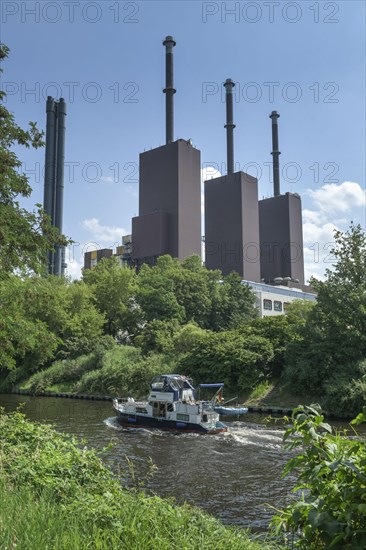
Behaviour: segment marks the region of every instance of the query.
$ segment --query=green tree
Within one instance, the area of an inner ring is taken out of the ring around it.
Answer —
[[[135,334],[140,315],[140,311],[136,304],[134,297],[137,287],[137,283],[135,271],[129,268],[121,268],[116,258],[109,258],[98,262],[94,269],[83,270],[83,280],[92,290],[97,308],[106,317],[105,328],[107,334],[115,336],[121,331],[130,334]]]
[[[35,205],[36,209],[30,212],[20,206],[19,197],[26,198],[30,196],[32,191],[26,175],[18,172],[22,164],[12,149],[16,145],[38,148],[44,145],[42,140],[43,132],[38,131],[35,123],[31,121],[29,131],[22,130],[15,122],[14,116],[8,111],[4,105],[0,103],[0,277],[16,271],[42,273],[45,269],[46,251],[53,248],[53,243],[65,246],[67,242],[64,237],[59,235],[57,229],[51,227],[50,222],[39,204]],[[6,58],[9,50],[5,45],[0,44],[0,63]],[[5,93],[0,90],[0,100],[4,99]]]
[[[6,279],[0,280],[0,302],[1,306],[0,327],[0,376],[4,377],[10,371],[14,371],[18,364],[30,357],[40,366],[52,358],[60,342],[58,336],[49,329],[47,323],[41,319],[29,316],[28,309],[30,303],[25,288],[25,283],[18,277],[10,275]],[[15,373],[12,380],[16,379]]]
[[[248,285],[242,283],[242,279],[239,274],[232,272],[227,276],[222,278],[222,280],[219,284],[217,289],[216,298],[213,302],[211,328],[214,330],[227,330],[234,329],[243,324],[247,324],[258,315],[258,311],[255,307],[255,297],[254,293]]]
[[[179,269],[178,260],[173,260],[169,255],[158,258],[157,265],[152,267],[146,264],[142,266],[138,276],[138,284],[136,294],[136,302],[141,308],[144,320],[149,322],[155,320],[167,321],[175,319],[179,322],[183,321],[185,317],[185,311],[183,306],[179,304],[175,292],[175,285],[170,275],[174,268]]]
[[[0,282],[0,301],[4,311],[0,323],[0,341],[3,352],[0,357],[0,368],[4,375],[5,371],[17,369],[9,378],[14,382],[20,377],[24,377],[46,365],[60,352],[66,357],[70,348],[77,348],[79,354],[92,351],[103,334],[102,329],[105,320],[103,315],[98,312],[93,303],[93,297],[91,289],[81,281],[70,283],[67,279],[51,276],[46,278],[32,277],[22,278],[12,275]]]
[[[250,334],[260,336],[269,340],[273,348],[274,353],[270,365],[271,375],[277,378],[281,376],[285,362],[285,354],[287,349],[291,342],[296,341],[302,338],[305,325],[312,309],[314,306],[314,302],[303,300],[296,300],[289,305],[286,315],[270,316],[254,319],[250,325],[242,326],[239,331],[245,334]]]
[[[309,311],[302,332],[302,336],[287,347],[286,358],[285,379],[298,388],[298,393],[303,394],[309,391],[324,397],[331,388],[334,403],[335,388],[338,384],[339,394],[345,390],[345,384],[355,384],[364,374],[363,361],[366,357],[366,236],[361,226],[352,224],[346,232],[335,231],[335,244],[331,252],[334,259],[333,270],[326,269],[326,281],[311,280],[312,285],[318,293],[316,305]]]
[[[190,351],[183,356],[179,362],[179,371],[192,377],[199,382],[224,382],[229,389],[237,391],[244,391],[252,388],[262,379],[269,375],[268,364],[273,355],[272,345],[267,340],[258,336],[245,336],[236,331],[228,331],[215,333],[207,331],[204,337],[195,344]]]
[[[178,321],[173,319],[168,321],[155,319],[145,324],[141,332],[134,340],[134,344],[140,348],[146,354],[150,352],[153,352],[169,354],[173,352],[174,346],[173,338],[179,326]]]

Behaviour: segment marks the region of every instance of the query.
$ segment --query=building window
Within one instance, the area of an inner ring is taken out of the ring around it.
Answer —
[[[263,308],[266,310],[272,310],[272,300],[266,299],[264,299],[263,302]]]
[[[280,312],[282,312],[282,302],[280,301],[276,301],[275,299],[274,304],[274,310]]]

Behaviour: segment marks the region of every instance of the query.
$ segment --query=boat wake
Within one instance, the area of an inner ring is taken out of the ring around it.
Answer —
[[[105,418],[104,422],[108,427],[116,430],[121,432],[132,433],[141,433],[152,434],[152,431],[145,428],[139,427],[123,427],[118,421],[117,417],[110,417],[106,419]]]
[[[275,429],[258,424],[239,422],[235,422],[228,426],[230,429],[229,433],[232,440],[241,445],[257,446],[275,449],[281,449],[282,446],[283,430]]]

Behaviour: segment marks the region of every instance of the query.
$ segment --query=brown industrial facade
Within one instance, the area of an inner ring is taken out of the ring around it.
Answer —
[[[139,216],[132,219],[132,257],[137,265],[144,263],[154,264],[158,256],[168,254],[181,260],[194,253],[201,255],[201,210],[200,187],[200,151],[194,148],[189,141],[180,139],[176,141],[140,154],[139,207]]]
[[[228,275],[231,271],[236,271],[245,280],[260,282],[259,228],[258,199],[258,184],[257,179],[243,172],[236,172],[217,178],[205,181],[205,260],[207,269],[220,269],[224,275]]]
[[[304,266],[301,197],[297,194],[287,193],[259,201],[259,231],[261,247],[261,277],[266,283],[271,285],[276,277],[289,278],[304,286]]]
[[[100,261],[104,258],[108,258],[112,257],[113,253],[113,250],[109,249],[100,249],[84,253],[84,269],[90,269],[94,266]]]

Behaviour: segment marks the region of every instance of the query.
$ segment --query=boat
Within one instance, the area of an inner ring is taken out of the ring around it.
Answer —
[[[149,395],[147,401],[137,401],[132,397],[113,399],[113,406],[117,413],[117,418],[120,424],[125,427],[150,428],[157,428],[161,430],[171,430],[175,432],[192,432],[206,434],[216,434],[228,431],[227,426],[219,420],[219,413],[215,411],[215,405],[216,393],[210,401],[196,400],[196,392],[191,380],[187,377],[179,374],[163,374],[155,377],[151,382]],[[223,384],[213,384],[205,386],[215,387]]]
[[[219,415],[224,416],[240,416],[245,414],[249,411],[247,407],[239,406],[227,406],[227,404],[238,398],[236,397],[232,398],[224,402],[223,399],[222,391],[224,384],[220,383],[221,384],[200,384],[199,388],[215,387],[219,388],[216,393],[214,397],[215,402],[214,409]]]
[[[236,407],[234,406],[230,407],[218,405],[214,406],[214,410],[218,413],[223,416],[238,416],[246,414],[248,412],[248,408],[244,407]]]

